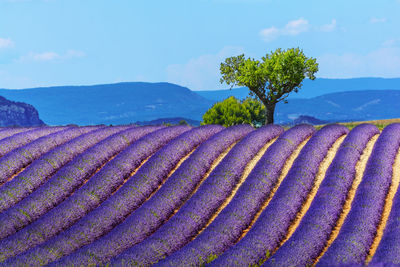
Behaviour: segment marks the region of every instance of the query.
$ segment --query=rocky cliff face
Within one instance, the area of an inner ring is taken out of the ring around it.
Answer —
[[[11,126],[38,126],[45,125],[43,121],[39,119],[38,111],[31,105],[24,103],[10,101],[0,95],[0,127]]]

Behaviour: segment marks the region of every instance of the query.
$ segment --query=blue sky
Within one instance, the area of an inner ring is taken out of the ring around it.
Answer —
[[[24,88],[40,86],[111,83],[124,81],[171,82],[186,86],[193,90],[211,90],[229,87],[219,83],[219,64],[227,57],[243,53],[247,56],[258,59],[277,48],[301,47],[307,56],[316,57],[321,67],[316,77],[340,78],[361,77],[400,77],[400,0],[382,0],[378,1],[344,0],[331,1],[325,0],[195,0],[149,0],[145,1],[119,0],[0,0],[0,88]]]

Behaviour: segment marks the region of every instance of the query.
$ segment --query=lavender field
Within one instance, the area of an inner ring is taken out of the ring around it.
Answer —
[[[327,125],[318,130],[309,125],[298,125],[287,130],[277,125],[270,125],[255,129],[248,125],[239,125],[226,128],[216,125],[196,127],[184,126],[112,126],[13,128],[0,128],[0,266],[270,266],[368,266],[400,265],[400,194],[398,190],[400,179],[400,123],[393,123],[380,130],[372,124],[361,124],[350,130],[346,126],[334,124]]]

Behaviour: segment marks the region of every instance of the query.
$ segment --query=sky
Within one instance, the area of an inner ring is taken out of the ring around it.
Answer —
[[[316,58],[320,66],[316,77],[331,78],[375,77],[400,77],[400,0],[302,0],[149,0],[145,1],[120,0],[0,0],[0,88],[16,89],[60,85],[85,85],[124,82],[170,82],[185,86],[192,90],[210,90],[230,88],[225,84],[220,84],[219,65],[228,57],[243,54],[247,57],[259,59],[278,48],[286,49],[298,46],[309,57]]]

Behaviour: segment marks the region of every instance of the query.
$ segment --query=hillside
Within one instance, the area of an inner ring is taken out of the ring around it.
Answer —
[[[189,125],[196,126],[200,126],[200,121],[196,120],[189,119],[180,117],[177,117],[173,118],[160,118],[155,120],[147,121],[138,121],[134,123],[137,125],[143,126],[146,125],[161,125],[165,124],[176,125],[180,124],[183,120],[185,122]]]
[[[276,115],[275,119],[280,123],[295,119],[301,115],[306,115],[315,117],[321,120],[333,122],[358,121],[367,120],[388,119],[400,117],[400,90],[371,90],[367,91],[353,91],[328,94],[310,99],[291,99],[288,104],[280,103],[277,106]]]
[[[63,125],[72,123],[80,125],[99,124],[128,124],[137,121],[152,120],[160,118],[173,117],[183,117],[196,120],[200,120],[202,115],[214,102],[204,98],[184,87],[168,83],[146,83],[136,82],[134,83],[123,83],[102,85],[86,86],[69,86],[38,88],[19,90],[0,90],[0,95],[15,101],[21,101],[30,103],[39,110],[41,117],[47,124],[54,125]]]
[[[320,96],[326,94],[347,91],[381,90],[400,90],[400,78],[363,78],[341,79],[334,79],[318,78],[313,81],[307,79],[304,81],[302,89],[298,93],[294,93],[289,96],[289,98],[310,98]],[[208,99],[218,101],[222,101],[230,96],[234,96],[239,99],[247,98],[249,90],[245,87],[240,87],[240,88],[210,91],[195,91],[200,95]]]
[[[156,120],[161,118],[172,121],[176,118],[185,118],[189,120],[201,121],[203,114],[217,101],[206,98],[187,88],[168,83],[120,83],[114,84],[87,86],[71,86],[38,88],[19,90],[0,90],[0,95],[15,101],[27,102],[35,107],[39,112],[43,121],[50,125],[62,125],[69,124],[88,125],[96,124],[117,125]],[[307,99],[290,99],[288,104],[278,103],[275,114],[275,123],[290,124],[301,116],[310,116],[323,121],[332,122],[358,121],[396,118],[400,117],[400,85],[398,90],[360,90],[332,93]],[[383,88],[384,84],[376,87]]]
[[[5,98],[0,96],[0,127],[9,126],[23,126],[27,127],[32,126],[39,126],[44,125],[43,121],[39,119],[38,111],[31,105],[25,103],[10,101]]]

